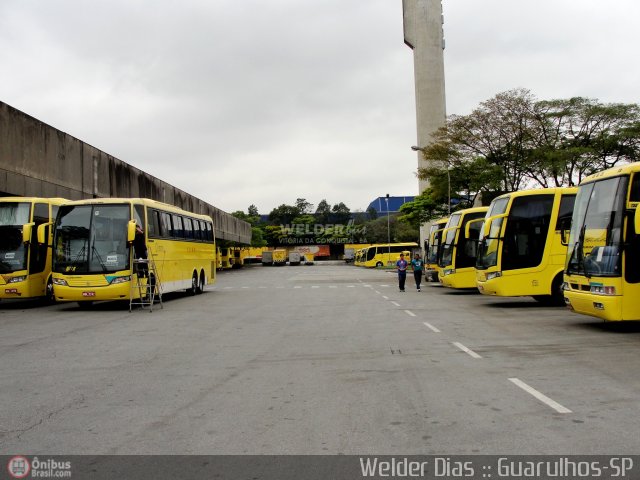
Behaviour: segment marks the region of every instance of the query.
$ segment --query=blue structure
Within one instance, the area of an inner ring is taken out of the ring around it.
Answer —
[[[401,206],[405,203],[410,202],[414,200],[415,196],[390,196],[388,199],[388,213],[393,214],[398,213]],[[387,215],[387,197],[378,197],[369,204],[367,211],[372,208],[376,210],[379,215]]]

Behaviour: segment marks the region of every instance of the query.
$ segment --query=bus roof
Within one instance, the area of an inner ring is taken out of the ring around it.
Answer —
[[[569,194],[577,192],[577,187],[551,187],[549,188],[542,188],[522,190],[506,193],[494,198],[491,202],[494,202],[499,199],[510,197],[514,197],[529,196],[543,194],[555,193],[557,192]]]
[[[67,199],[56,197],[47,198],[45,197],[28,197],[14,196],[12,197],[0,197],[0,202],[34,202],[51,203],[55,205],[59,205],[63,203],[69,202],[69,200]]]
[[[63,204],[68,205],[84,205],[107,204],[123,204],[121,203],[132,204],[145,205],[149,207],[156,208],[177,214],[188,215],[203,220],[212,221],[211,217],[207,215],[198,214],[184,210],[172,205],[150,199],[142,198],[96,198],[94,199],[88,199],[72,201],[68,201]]]
[[[625,164],[613,167],[606,170],[601,171],[586,177],[581,181],[580,185],[601,179],[624,175],[628,175],[634,172],[640,172],[640,162],[635,162],[633,163]]]

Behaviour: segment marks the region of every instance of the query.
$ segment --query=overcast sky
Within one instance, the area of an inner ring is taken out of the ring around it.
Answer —
[[[364,210],[374,197],[417,194],[417,155],[409,149],[416,141],[412,51],[403,44],[401,0],[108,0],[3,0],[0,4],[0,100],[227,211],[244,210],[254,203],[262,214],[302,196],[315,205],[323,198],[332,204],[342,201],[353,210]],[[540,99],[585,96],[607,102],[639,103],[640,2],[636,0],[444,0],[445,66],[447,113],[464,115],[494,94],[516,87],[527,88]]]

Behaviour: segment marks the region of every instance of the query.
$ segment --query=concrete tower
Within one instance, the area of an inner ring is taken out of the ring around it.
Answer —
[[[413,50],[416,101],[417,137],[416,146],[423,147],[432,141],[432,136],[434,132],[445,124],[446,114],[444,68],[444,56],[443,13],[441,0],[403,0],[404,43]],[[420,194],[429,186],[428,181],[420,180],[418,185]],[[418,152],[418,167],[427,167],[426,163],[423,159],[421,152]],[[426,227],[422,226],[420,233],[422,247],[426,238]]]

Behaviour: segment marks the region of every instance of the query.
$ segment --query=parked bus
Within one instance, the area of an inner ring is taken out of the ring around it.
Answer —
[[[442,242],[441,251],[438,259],[439,273],[439,281],[444,286],[458,289],[467,288],[476,288],[475,266],[478,240],[482,222],[473,220],[483,219],[489,207],[475,207],[457,211],[451,215],[442,233]],[[470,224],[468,229],[466,224]]]
[[[53,300],[53,293],[51,275],[51,261],[49,228],[46,229],[46,241],[41,244],[38,243],[37,230],[40,225],[49,224],[56,215],[59,207],[66,200],[59,198],[16,197],[2,197],[0,201],[0,299],[22,299],[42,297],[49,301]]]
[[[538,301],[550,304],[560,305],[564,304],[562,291],[563,275],[567,249],[566,238],[570,225],[577,189],[563,187],[521,191],[505,194],[494,199],[491,204],[481,232],[479,248],[476,265],[476,277],[478,290],[485,295],[506,296],[532,296]]]
[[[355,251],[354,260],[354,262],[353,262],[355,266],[364,266],[364,262],[366,257],[366,253],[367,249],[370,246],[366,246],[368,247],[361,248]]]
[[[393,265],[398,261],[400,253],[403,253],[410,256],[412,249],[418,247],[418,244],[414,242],[407,242],[405,243],[379,244],[368,246],[363,253],[361,265],[367,267],[379,267]]]
[[[615,167],[587,177],[580,183],[573,213],[565,271],[564,298],[568,306],[576,312],[600,318],[606,321],[640,320],[640,213],[637,208],[640,203],[640,162]]]
[[[216,277],[216,251],[213,221],[210,217],[187,212],[171,205],[147,199],[112,198],[68,202],[60,207],[54,226],[53,247],[53,281],[55,298],[59,301],[77,301],[81,303],[102,300],[124,300],[141,296],[138,289],[132,287],[131,282],[137,281],[138,272],[133,268],[134,250],[132,246],[136,232],[136,225],[142,226],[151,268],[154,264],[161,293],[185,289],[193,294],[201,293],[207,284],[212,284]],[[153,282],[154,272],[150,271],[148,281]]]
[[[425,243],[425,256],[424,260],[425,268],[425,274],[426,280],[433,282],[438,281],[439,274],[438,269],[438,255],[440,251],[440,246],[442,238],[442,234],[449,218],[443,218],[433,222],[429,228],[428,237]]]

